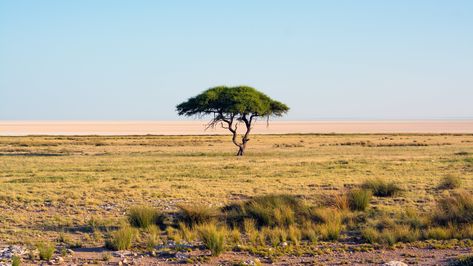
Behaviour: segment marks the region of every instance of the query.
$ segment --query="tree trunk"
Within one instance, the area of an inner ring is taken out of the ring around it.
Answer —
[[[242,146],[239,146],[239,150],[238,151],[237,156],[243,156],[244,154],[244,149],[246,149]]]

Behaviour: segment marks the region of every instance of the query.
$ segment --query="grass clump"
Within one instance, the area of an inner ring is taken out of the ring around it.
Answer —
[[[456,224],[464,224],[473,223],[473,195],[465,191],[459,191],[454,193],[450,196],[440,199],[437,203],[437,209],[434,214],[432,218],[434,223],[441,225]]]
[[[197,230],[199,237],[204,244],[211,252],[211,256],[217,256],[221,254],[225,250],[225,246],[226,230],[223,228],[218,228],[213,222],[208,224],[202,224],[197,227]]]
[[[259,196],[238,204],[232,204],[225,207],[222,210],[227,221],[227,223],[233,226],[243,226],[244,220],[249,219],[253,220],[259,228],[267,226],[272,227],[287,227],[295,224],[299,224],[310,216],[310,209],[299,199],[291,195],[267,195],[263,196]]]
[[[371,243],[376,243],[391,246],[398,242],[413,242],[421,238],[421,234],[419,230],[413,229],[409,226],[405,225],[395,225],[382,229],[378,229],[374,227],[370,227],[364,228],[361,232],[361,236],[366,242]]]
[[[362,211],[366,210],[368,206],[372,196],[372,192],[370,190],[362,189],[354,189],[349,192],[348,197],[349,206],[351,210],[356,211]]]
[[[187,225],[192,228],[195,226],[202,224],[209,223],[216,218],[217,214],[215,209],[207,206],[201,205],[180,205],[178,215],[178,220],[185,223]]]
[[[365,180],[361,186],[364,189],[371,190],[374,196],[381,197],[391,197],[397,195],[401,190],[401,188],[393,182],[387,182],[384,180],[380,178],[373,178],[375,179],[371,179]]]
[[[306,213],[306,208],[296,197],[289,195],[268,195],[264,196],[256,197],[244,204],[242,214],[256,221],[258,226],[288,226],[294,224],[296,221],[296,216],[299,216],[302,212]]]
[[[12,261],[11,265],[14,266],[20,266],[21,262],[21,257],[15,255],[15,256],[12,257]]]
[[[155,208],[144,206],[135,206],[130,209],[127,214],[129,223],[134,227],[141,228],[146,228],[152,225],[155,225],[162,224],[162,216]]]
[[[450,228],[440,227],[431,227],[433,228],[428,228],[424,233],[424,238],[427,239],[444,240],[451,239],[452,237],[452,233]]]
[[[444,190],[460,188],[462,183],[461,180],[458,176],[451,175],[447,175],[443,177],[439,185],[438,184],[438,189],[442,189]]]
[[[159,228],[157,226],[153,225],[148,227],[147,227],[145,231],[145,236],[146,248],[151,251],[152,250],[161,242],[161,237],[160,239],[161,232]]]
[[[47,261],[51,260],[53,255],[55,251],[55,247],[54,244],[50,243],[41,243],[37,245],[37,248],[39,252],[39,256],[41,260],[45,260]]]
[[[126,226],[114,232],[110,235],[109,239],[107,239],[105,243],[105,247],[112,250],[126,250],[131,248],[134,239],[136,234],[136,230],[133,228]]]

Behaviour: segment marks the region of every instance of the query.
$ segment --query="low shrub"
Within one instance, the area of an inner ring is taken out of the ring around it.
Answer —
[[[438,189],[455,189],[460,187],[461,185],[461,179],[457,176],[451,175],[447,175],[443,177],[439,185],[438,184]]]
[[[218,228],[213,222],[208,224],[202,224],[197,227],[199,237],[204,244],[211,252],[212,256],[217,256],[221,254],[224,250],[225,246],[226,230],[222,228]]]
[[[182,205],[179,206],[178,219],[180,222],[183,222],[192,228],[197,225],[209,223],[216,218],[217,214],[217,210],[208,206],[200,205]]]
[[[136,230],[135,229],[128,226],[125,226],[117,231],[113,232],[106,241],[105,243],[105,247],[112,250],[126,250],[130,248],[134,239],[136,234]]]
[[[363,182],[364,183],[360,186],[364,189],[371,190],[374,196],[381,197],[390,197],[394,196],[400,192],[401,188],[393,182],[387,182],[384,180],[380,178],[375,178],[373,179],[369,179]]]
[[[437,202],[437,208],[433,215],[432,219],[434,223],[441,225],[456,224],[464,224],[473,223],[473,195],[465,191],[458,191],[449,196],[445,197],[441,199]]]
[[[349,204],[351,210],[356,211],[365,211],[368,206],[372,196],[372,194],[370,190],[362,189],[354,189],[349,192],[348,196],[348,200]]]
[[[50,243],[41,243],[37,245],[37,248],[39,252],[39,256],[41,260],[45,260],[47,261],[51,260],[53,255],[55,251],[55,247],[54,244]]]
[[[130,209],[127,214],[129,223],[133,226],[139,228],[146,228],[152,225],[162,225],[163,221],[163,217],[155,208],[144,206],[135,206]]]

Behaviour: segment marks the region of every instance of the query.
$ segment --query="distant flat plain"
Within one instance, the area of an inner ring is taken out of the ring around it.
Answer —
[[[205,130],[207,121],[199,120],[190,121],[0,121],[0,135],[7,136],[42,135],[165,135],[202,135],[227,134],[226,130],[219,128]],[[473,120],[443,120],[373,121],[270,121],[268,125],[265,120],[259,120],[254,127],[253,134],[280,134],[303,133],[473,133]]]

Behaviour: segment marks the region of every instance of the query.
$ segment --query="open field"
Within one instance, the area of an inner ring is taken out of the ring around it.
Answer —
[[[440,225],[426,220],[437,210],[439,199],[460,193],[471,196],[473,189],[473,134],[352,134],[340,135],[330,134],[298,135],[254,135],[243,158],[234,157],[236,150],[227,136],[46,136],[0,137],[0,246],[18,244],[29,249],[41,243],[53,243],[56,248],[56,256],[78,263],[115,263],[120,259],[101,249],[111,234],[125,223],[128,210],[134,206],[151,206],[172,216],[179,206],[211,206],[215,208],[261,195],[278,194],[292,194],[305,205],[317,207],[326,212],[334,211],[343,218],[338,239],[325,239],[318,230],[327,222],[314,225],[317,241],[293,240],[282,241],[274,247],[264,241],[251,241],[246,233],[238,245],[227,240],[226,252],[219,256],[210,258],[198,240],[164,229],[156,234],[156,246],[146,248],[147,231],[140,232],[131,249],[139,255],[126,258],[142,264],[173,262],[195,262],[235,264],[258,258],[263,263],[377,264],[391,260],[402,260],[415,264],[443,264],[453,257],[471,252],[473,231],[472,221],[460,221],[456,224]],[[390,197],[373,196],[365,211],[351,211],[337,205],[336,200],[371,177],[394,182],[402,190]],[[386,243],[380,240],[367,241],[362,229],[379,224],[380,220],[406,216],[408,210],[421,225],[416,229],[404,227],[408,234],[419,233],[417,238]],[[440,181],[447,176],[455,176],[461,183],[451,188],[439,188]],[[40,261],[33,256],[30,261],[25,256],[24,261],[34,264]],[[452,231],[463,232],[461,236],[453,235]],[[75,249],[74,255],[67,252],[68,248]],[[433,232],[442,231],[437,238]]]

